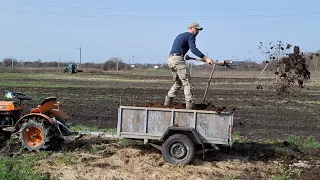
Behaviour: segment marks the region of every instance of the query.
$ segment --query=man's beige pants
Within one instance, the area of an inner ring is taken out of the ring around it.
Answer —
[[[176,97],[177,92],[183,85],[184,89],[184,93],[186,102],[186,104],[191,103],[193,103],[192,94],[193,87],[191,83],[190,82],[190,74],[189,69],[183,57],[179,56],[172,56],[168,58],[168,65],[172,72],[173,79],[174,83],[170,90],[168,92],[168,97]]]

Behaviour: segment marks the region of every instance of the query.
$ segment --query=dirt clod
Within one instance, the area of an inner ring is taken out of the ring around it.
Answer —
[[[263,89],[262,85],[260,84],[255,87],[258,89]]]
[[[224,107],[226,106],[221,107],[217,107],[212,104],[214,103],[201,103],[197,104],[194,104],[194,110],[199,110],[214,111],[218,113],[223,112],[233,112],[235,111],[235,107]],[[134,106],[141,107],[145,107],[162,108],[180,109],[184,109],[186,108],[186,104],[184,103],[179,103],[175,102],[171,105],[169,106],[165,106],[164,107],[163,102],[155,102],[151,103],[143,104],[138,104]]]
[[[274,83],[275,87],[274,88],[278,95],[289,95],[291,91],[296,91],[304,87],[305,82],[310,79],[311,72],[308,69],[307,62],[307,58],[310,62],[314,55],[305,56],[300,50],[300,46],[293,46],[290,44],[285,44],[280,41],[279,40],[276,44],[271,43],[267,44],[260,42],[259,50],[260,48],[264,54],[268,55],[271,62],[274,62],[274,66],[277,70],[273,73],[277,76]],[[291,47],[293,47],[293,52],[290,52]],[[266,46],[271,46],[269,48]]]

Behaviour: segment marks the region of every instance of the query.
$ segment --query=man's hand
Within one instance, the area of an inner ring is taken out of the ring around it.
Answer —
[[[225,62],[215,62],[210,58],[206,56],[202,58],[206,61],[204,62],[208,62],[206,63],[213,65],[211,64],[220,65],[222,66],[225,65]]]
[[[206,56],[204,56],[203,59],[209,64],[214,64],[214,61],[210,58]]]

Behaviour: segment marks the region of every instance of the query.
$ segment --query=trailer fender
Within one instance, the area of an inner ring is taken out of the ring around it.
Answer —
[[[21,124],[22,124],[30,119],[32,119],[34,117],[41,117],[41,118],[46,120],[49,124],[54,125],[54,123],[53,119],[46,115],[41,113],[32,113],[28,114],[20,118],[16,123],[14,127],[15,130],[13,131],[16,132],[20,129]]]
[[[174,134],[184,134],[188,136],[193,142],[193,143],[198,144],[203,144],[202,139],[201,141],[200,135],[194,128],[188,127],[179,127],[173,126],[168,128],[167,128],[166,132],[163,134],[160,140],[160,141],[164,142],[167,138]]]
[[[192,141],[195,145],[201,145],[202,149],[202,150],[199,151],[203,154],[203,161],[205,158],[205,150],[206,152],[205,146],[202,140],[201,141],[201,136],[194,128],[190,127],[173,126],[168,128],[167,128],[166,132],[163,134],[160,140],[160,141],[165,142],[171,135],[176,134],[183,134],[188,136]]]

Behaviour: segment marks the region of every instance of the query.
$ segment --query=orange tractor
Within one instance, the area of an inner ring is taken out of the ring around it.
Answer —
[[[61,103],[57,102],[57,97],[51,97],[44,99],[38,107],[31,109],[29,113],[23,114],[26,107],[23,103],[23,101],[33,99],[29,96],[21,93],[6,92],[5,96],[3,101],[0,101],[0,133],[3,138],[10,138],[11,134],[18,133],[22,146],[30,151],[51,148],[49,149],[54,149],[60,147],[61,142],[66,138],[64,137],[71,135],[76,134],[70,130],[68,125],[66,124],[66,120],[69,118],[67,114],[61,111],[60,107]]]

